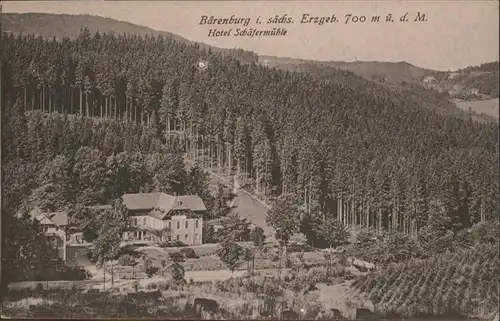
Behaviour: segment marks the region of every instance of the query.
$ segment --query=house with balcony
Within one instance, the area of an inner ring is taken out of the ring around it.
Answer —
[[[136,194],[126,194],[122,196],[123,203],[128,210],[130,229],[123,233],[123,240],[127,242],[151,242],[180,241],[188,245],[197,245],[202,244],[203,214],[206,210],[203,200],[197,195],[171,195],[164,193],[140,193]]]
[[[37,220],[42,230],[44,235],[52,245],[57,251],[61,259],[66,263],[66,246],[67,236],[68,216],[67,212],[54,212],[46,213],[34,212],[34,219]]]

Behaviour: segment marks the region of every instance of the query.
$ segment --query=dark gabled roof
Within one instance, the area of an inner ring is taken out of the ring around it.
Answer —
[[[202,211],[206,210],[203,200],[197,195],[192,195],[174,196],[164,193],[140,193],[138,194],[126,194],[122,197],[124,205],[130,210],[149,210],[151,216],[162,219],[172,210],[181,210]]]
[[[130,210],[152,210],[156,205],[162,193],[140,193],[136,194],[124,194],[122,198],[124,205]]]
[[[67,226],[68,224],[68,216],[67,212],[52,212],[50,213],[43,213],[36,217],[36,218],[42,226],[43,225],[51,225],[53,224],[57,226]]]

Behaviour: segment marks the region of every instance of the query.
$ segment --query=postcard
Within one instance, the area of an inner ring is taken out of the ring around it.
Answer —
[[[3,318],[100,319],[108,318],[251,320],[499,320],[499,2],[492,1],[207,1],[4,1],[1,6],[1,184],[1,312]]]

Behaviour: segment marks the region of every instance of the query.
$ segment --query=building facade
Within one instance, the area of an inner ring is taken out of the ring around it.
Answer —
[[[57,251],[61,259],[66,262],[66,241],[67,236],[66,229],[68,225],[68,216],[66,212],[52,212],[50,213],[42,213],[35,216],[35,218],[40,225],[45,236]]]
[[[203,214],[206,210],[204,203],[198,195],[187,195],[179,196],[162,193],[141,193],[139,194],[125,194],[122,199],[124,204],[128,211],[129,215],[130,230],[123,234],[124,241],[131,242],[149,242],[180,241],[188,245],[197,245],[202,244]]]

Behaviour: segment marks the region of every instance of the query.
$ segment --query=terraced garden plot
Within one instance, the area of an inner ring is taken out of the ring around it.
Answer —
[[[414,260],[403,264],[393,265],[382,271],[362,276],[351,285],[360,292],[365,293],[379,311],[410,316],[417,315],[441,315],[453,313],[474,317],[488,317],[498,310],[500,272],[499,263],[498,245],[482,245],[471,249],[463,250],[456,253],[439,256],[424,260]]]

